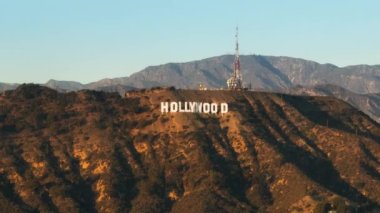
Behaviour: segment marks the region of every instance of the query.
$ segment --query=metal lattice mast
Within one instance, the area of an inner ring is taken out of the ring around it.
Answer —
[[[241,69],[240,62],[239,51],[238,32],[238,27],[236,27],[236,33],[235,38],[236,36],[235,58],[233,66],[233,73],[231,77],[227,80],[227,85],[229,89],[234,90],[238,90],[243,88],[242,81]]]
[[[241,70],[240,63],[239,50],[238,33],[238,27],[236,27],[236,46],[235,50],[236,50],[235,56],[234,69],[234,73],[235,77],[238,82],[236,83],[240,84],[236,86],[242,87],[241,86],[242,78],[240,70]]]

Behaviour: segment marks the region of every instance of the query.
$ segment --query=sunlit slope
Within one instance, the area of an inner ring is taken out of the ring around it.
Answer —
[[[127,98],[121,98],[117,95],[91,91],[62,94],[46,88],[27,84],[0,97],[0,206],[7,210],[32,212],[37,210],[43,212],[126,212],[193,212],[228,211],[253,212],[264,210],[271,212],[310,211],[330,202],[346,201],[347,208],[368,208],[380,204],[380,126],[365,115],[344,102],[333,98],[288,96],[268,93],[219,91],[200,91],[165,89],[143,90],[129,93]],[[161,101],[228,102],[230,111],[226,114],[169,113],[161,114],[160,105]]]

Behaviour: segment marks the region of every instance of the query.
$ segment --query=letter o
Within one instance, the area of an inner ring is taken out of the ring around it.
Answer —
[[[208,103],[203,103],[203,113],[210,113],[210,104]]]
[[[218,105],[216,103],[212,103],[211,106],[211,113],[212,113],[216,114],[218,110]]]
[[[178,103],[176,102],[171,102],[170,105],[170,111],[173,112],[177,112],[178,110]]]

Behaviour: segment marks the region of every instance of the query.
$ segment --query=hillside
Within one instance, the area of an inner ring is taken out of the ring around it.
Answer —
[[[92,91],[81,91],[62,94],[47,88],[34,85],[24,85],[0,96],[0,207],[7,212],[97,212],[216,212],[288,212],[320,212],[327,203],[333,203],[340,209],[356,209],[363,212],[380,206],[380,125],[346,103],[332,97],[307,97],[258,92],[207,91],[156,89],[129,92],[128,97],[123,99],[118,94]],[[182,101],[229,102],[229,113],[222,116],[190,113],[160,114],[160,101]]]
[[[285,93],[300,95],[319,95],[336,97],[347,102],[368,115],[373,119],[378,122],[380,121],[380,77],[380,65],[371,66],[367,65],[359,65],[343,67],[339,67],[331,64],[320,64],[313,61],[288,57],[281,57],[253,55],[241,56],[242,66],[242,70],[245,84],[251,83],[253,91],[261,91]],[[138,88],[149,88],[159,86],[175,86],[176,88],[189,89],[198,88],[199,82],[210,88],[226,88],[226,80],[232,72],[231,65],[234,59],[232,55],[221,56],[183,63],[170,63],[162,65],[148,67],[127,77],[105,79],[87,84],[71,81],[64,81],[50,80],[43,85],[61,92],[77,91],[86,89],[109,92],[117,92],[121,95],[128,91]],[[19,84],[10,84],[0,83],[0,91],[11,90],[16,88]]]
[[[310,87],[303,87],[299,86],[287,89],[279,92],[296,95],[311,96],[328,96],[337,98],[342,100],[350,104],[361,111],[368,115],[374,120],[380,123],[380,93],[374,94],[358,94],[351,91],[335,85],[318,85]]]

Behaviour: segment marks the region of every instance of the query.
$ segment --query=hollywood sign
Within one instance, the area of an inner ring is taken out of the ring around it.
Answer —
[[[223,114],[228,112],[228,104],[226,103],[214,103],[194,102],[161,102],[161,113],[173,113],[177,112],[186,113],[204,113],[208,114],[209,113],[216,114],[218,113]]]

